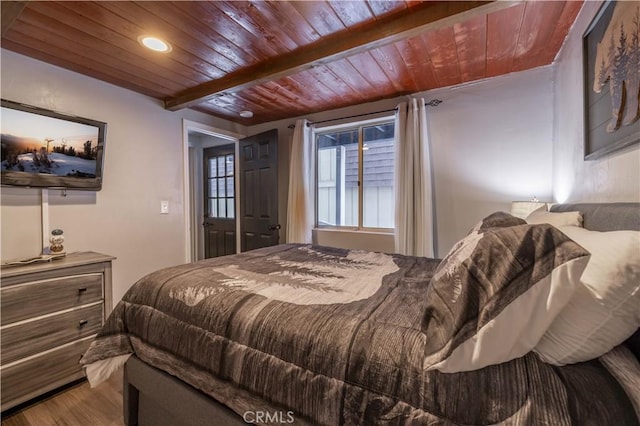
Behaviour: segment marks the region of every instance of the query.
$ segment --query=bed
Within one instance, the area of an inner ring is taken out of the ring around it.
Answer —
[[[568,355],[556,352],[557,341],[566,330],[558,322],[570,309],[585,269],[594,261],[589,252],[551,224],[527,224],[504,213],[486,217],[442,260],[303,245],[281,245],[159,270],[138,281],[123,298],[82,360],[91,383],[99,383],[124,364],[124,412],[126,425],[277,424],[459,424],[640,425],[640,377],[637,290],[631,290],[626,317],[637,330],[627,340],[593,359],[577,350]],[[557,216],[579,210],[581,225],[594,231],[640,230],[640,203],[554,205],[551,209]],[[630,239],[631,256],[640,256],[635,250],[635,240]]]

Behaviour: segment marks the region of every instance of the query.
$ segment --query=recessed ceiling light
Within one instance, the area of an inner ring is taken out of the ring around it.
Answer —
[[[244,110],[239,113],[240,116],[244,118],[251,118],[253,117],[253,113],[252,111]]]
[[[150,36],[142,36],[137,39],[142,45],[149,49],[159,52],[165,53],[171,51],[171,47],[168,43],[163,40],[156,37]]]

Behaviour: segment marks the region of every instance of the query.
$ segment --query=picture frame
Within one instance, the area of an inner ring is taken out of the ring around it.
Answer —
[[[638,27],[640,20],[640,8],[637,2],[615,1],[605,1],[583,35],[584,108],[584,160],[595,160],[640,142],[640,114],[638,108],[638,94],[640,79],[638,64],[640,53],[638,46]]]

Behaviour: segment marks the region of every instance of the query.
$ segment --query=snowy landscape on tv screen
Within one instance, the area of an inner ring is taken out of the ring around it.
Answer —
[[[99,127],[50,117],[23,111],[2,107],[2,119],[0,139],[1,149],[1,157],[0,170],[33,173],[82,178],[95,178],[97,164]]]

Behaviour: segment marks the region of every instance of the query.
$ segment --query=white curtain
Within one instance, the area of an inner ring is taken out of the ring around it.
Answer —
[[[312,243],[312,229],[314,225],[314,198],[315,191],[313,187],[314,178],[314,154],[312,132],[306,119],[296,120],[292,144],[290,164],[286,239],[286,243]]]
[[[396,180],[395,233],[395,249],[397,253],[416,256],[434,257],[433,201],[432,196],[432,177],[425,102],[423,98],[417,99],[413,98],[408,102],[404,102],[399,105],[396,117],[396,169],[395,176]]]

